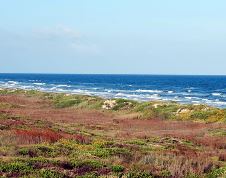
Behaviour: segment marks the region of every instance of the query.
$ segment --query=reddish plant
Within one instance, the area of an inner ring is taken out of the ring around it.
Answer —
[[[41,129],[23,130],[17,130],[19,129],[15,130],[15,134],[18,138],[19,136],[19,142],[22,143],[32,143],[49,142],[55,142],[63,137],[62,136],[62,135],[49,129]]]

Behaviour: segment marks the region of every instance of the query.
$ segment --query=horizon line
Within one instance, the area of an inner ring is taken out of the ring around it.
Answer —
[[[50,73],[52,72],[48,73],[44,72],[43,73],[35,72],[0,72],[0,76],[2,74],[26,74],[43,75],[144,75],[149,76],[147,75],[152,76],[150,75],[155,76],[226,76],[226,74],[159,74],[155,73],[151,74],[150,72],[150,74],[146,73]]]

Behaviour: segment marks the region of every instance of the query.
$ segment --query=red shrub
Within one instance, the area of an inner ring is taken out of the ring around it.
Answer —
[[[19,141],[21,144],[26,143],[32,143],[49,142],[55,142],[63,137],[62,136],[62,135],[51,130],[47,129],[44,130],[40,129],[33,129],[31,130],[15,130],[15,134],[19,139]]]

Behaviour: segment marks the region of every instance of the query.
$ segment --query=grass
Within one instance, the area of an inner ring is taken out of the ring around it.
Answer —
[[[82,178],[105,177],[145,178],[160,177],[169,178],[173,177],[198,178],[226,177],[226,129],[225,120],[226,110],[200,105],[183,105],[173,102],[138,102],[122,99],[111,99],[115,103],[111,109],[103,109],[105,99],[92,96],[71,95],[52,93],[45,93],[37,91],[9,90],[0,90],[0,177],[78,177]]]

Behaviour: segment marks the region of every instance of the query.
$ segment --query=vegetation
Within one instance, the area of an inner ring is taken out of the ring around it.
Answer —
[[[142,103],[121,99],[112,99],[107,102],[108,107],[103,107],[107,101],[98,97],[90,96],[71,95],[33,91],[15,90],[0,90],[0,177],[42,177],[46,178],[59,177],[76,177],[83,178],[106,177],[145,178],[170,178],[174,177],[197,178],[209,178],[226,177],[226,124],[226,110],[201,105],[183,105],[173,102],[165,103],[156,101]]]

